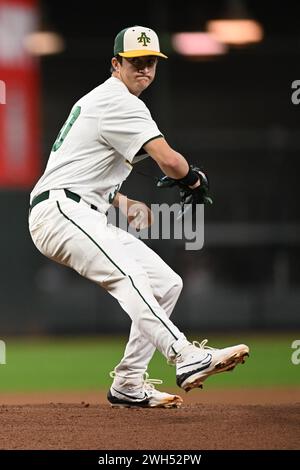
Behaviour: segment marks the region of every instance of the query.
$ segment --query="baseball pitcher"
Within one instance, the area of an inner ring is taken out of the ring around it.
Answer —
[[[152,158],[165,175],[157,186],[179,186],[182,204],[189,203],[192,207],[199,203],[210,203],[207,175],[195,167],[190,166],[184,156],[172,149],[158,128],[148,109],[139,96],[154,81],[158,60],[168,58],[161,52],[157,34],[148,27],[134,26],[123,29],[115,38],[111,77],[81,98],[75,103],[52,148],[45,171],[31,192],[30,201],[29,227],[32,239],[38,250],[48,258],[74,269],[80,274],[101,286],[117,299],[123,310],[130,316],[132,323],[128,342],[122,359],[111,374],[113,380],[107,397],[112,406],[137,407],[179,407],[182,402],[181,396],[158,391],[154,385],[162,381],[149,379],[146,370],[156,348],[176,367],[176,384],[186,391],[202,386],[205,379],[213,374],[232,369],[248,355],[249,349],[244,343],[218,350],[207,346],[207,340],[191,343],[169,318],[182,289],[182,280],[165,262],[142,241],[123,230],[108,223],[106,214],[111,204],[120,208],[137,227],[145,227],[151,223],[151,211],[141,202],[142,211],[131,211],[137,202],[120,193],[121,185],[131,172],[134,163],[147,155]]]

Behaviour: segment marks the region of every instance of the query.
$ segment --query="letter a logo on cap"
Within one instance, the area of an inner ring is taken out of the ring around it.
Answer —
[[[141,34],[139,38],[138,36],[138,41],[139,43],[143,43],[142,45],[145,47],[146,46],[151,42],[150,37],[147,36],[145,32],[141,32]]]
[[[136,26],[138,25],[126,28],[119,32],[115,38],[114,47],[114,56],[118,55],[130,58],[130,57],[149,56],[149,55],[158,56],[163,58],[167,58],[166,54],[161,53],[160,50],[159,40],[157,35],[152,29],[142,26]]]

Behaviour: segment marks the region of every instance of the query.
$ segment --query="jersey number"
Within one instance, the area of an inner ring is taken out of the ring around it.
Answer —
[[[71,129],[76,120],[79,116],[81,112],[81,107],[77,106],[72,109],[72,110],[68,118],[61,129],[54,144],[53,143],[52,151],[54,152],[58,150],[61,146],[67,135]]]

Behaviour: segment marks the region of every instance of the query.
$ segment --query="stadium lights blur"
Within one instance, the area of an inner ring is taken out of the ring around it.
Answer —
[[[209,33],[199,32],[180,32],[182,33],[177,33],[172,36],[172,44],[175,51],[182,55],[194,58],[206,56],[215,56],[225,54],[227,51],[227,46],[216,39],[213,35]]]
[[[260,23],[253,18],[252,17],[244,1],[242,0],[227,0],[224,14],[217,18],[208,21],[206,25],[206,30],[215,35],[218,40],[230,45],[245,45],[245,44],[258,42],[263,39],[263,28]]]
[[[219,41],[229,44],[236,45],[241,45],[258,42],[263,39],[263,28],[257,21],[249,19],[225,19],[223,20],[210,20],[207,24],[207,28],[208,32],[214,34]]]
[[[65,44],[63,38],[57,33],[49,31],[38,31],[30,34],[25,37],[24,41],[24,45],[27,51],[31,54],[40,56],[45,55],[56,54],[62,52],[65,48]]]

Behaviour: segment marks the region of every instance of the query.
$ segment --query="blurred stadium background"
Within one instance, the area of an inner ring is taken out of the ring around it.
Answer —
[[[300,145],[300,106],[292,103],[292,82],[299,79],[300,37],[300,6],[298,1],[278,2],[245,1],[157,2],[126,2],[115,7],[88,0],[75,6],[68,1],[46,0],[0,0],[0,77],[2,88],[0,111],[0,208],[1,217],[0,338],[5,339],[13,336],[127,334],[130,321],[115,301],[101,289],[69,270],[51,262],[38,253],[31,241],[27,227],[29,192],[44,168],[52,144],[74,101],[108,77],[114,38],[118,31],[133,24],[146,25],[156,30],[161,38],[161,46],[170,59],[159,64],[156,81],[142,97],[170,144],[194,163],[200,162],[210,176],[215,205],[205,210],[205,245],[201,251],[185,251],[181,240],[146,240],[184,279],[184,289],[173,317],[175,323],[186,331],[231,333],[235,341],[254,333],[285,332],[284,351],[290,356],[290,344],[300,331],[300,242],[298,164]],[[130,196],[151,203],[174,202],[176,194],[157,191],[152,182],[134,171],[122,188]],[[229,40],[216,31],[213,39],[207,32],[216,26],[209,21],[228,18],[252,20],[250,31],[244,23]],[[154,176],[160,173],[150,159],[141,163],[137,169]],[[28,365],[24,347],[20,353]],[[178,33],[199,33],[184,37]]]

